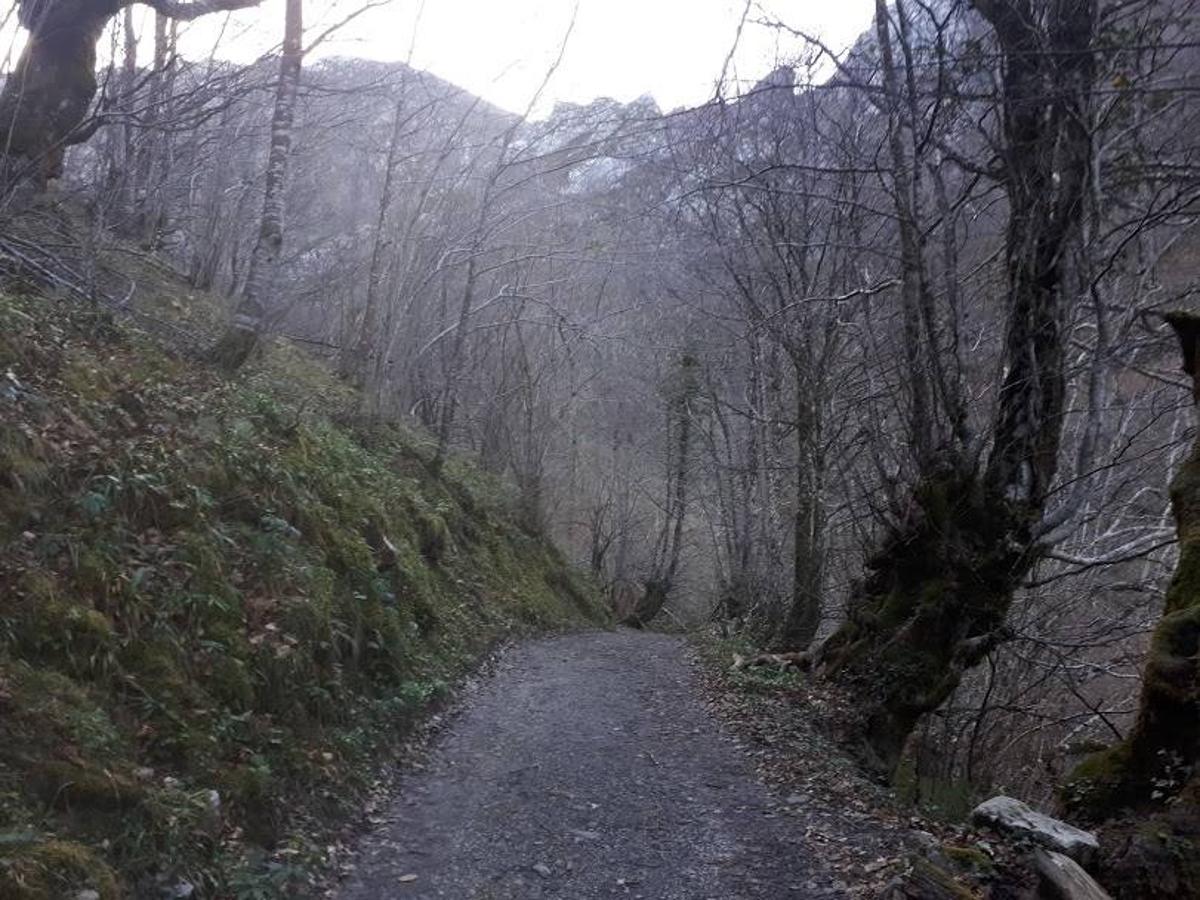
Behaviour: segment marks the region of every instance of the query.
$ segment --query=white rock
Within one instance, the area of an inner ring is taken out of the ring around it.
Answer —
[[[75,896],[73,900],[100,900],[100,895],[98,891],[91,889],[80,890]]]
[[[1095,835],[1037,811],[1017,799],[1001,796],[997,796],[979,805],[971,814],[972,823],[986,825],[1000,831],[1028,838],[1052,850],[1057,851],[1077,861],[1085,864],[1094,857],[1100,846]]]

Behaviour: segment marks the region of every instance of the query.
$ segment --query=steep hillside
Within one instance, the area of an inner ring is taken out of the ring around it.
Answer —
[[[164,352],[152,338],[79,301],[11,293],[0,295],[0,898],[295,895],[285,884],[321,853],[320,829],[344,818],[397,734],[491,643],[508,634],[604,621],[600,605],[550,545],[519,530],[506,511],[505,487],[455,460],[440,478],[428,474],[422,438],[396,426],[352,421],[352,394],[292,347],[281,344],[234,382]]]

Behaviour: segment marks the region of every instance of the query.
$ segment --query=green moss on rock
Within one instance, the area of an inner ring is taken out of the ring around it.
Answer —
[[[991,857],[980,849],[961,845],[945,844],[942,848],[942,852],[947,858],[966,871],[974,873],[988,873],[994,871],[995,865]]]
[[[141,803],[144,795],[141,785],[130,778],[115,772],[69,762],[52,760],[35,763],[29,772],[34,789],[47,805],[61,809],[123,810],[135,807]]]

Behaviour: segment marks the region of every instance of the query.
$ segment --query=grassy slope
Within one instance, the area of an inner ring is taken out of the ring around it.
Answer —
[[[337,410],[353,408],[354,396],[294,349],[280,345],[235,382],[164,355],[147,337],[72,303],[0,294],[0,898],[63,897],[87,888],[102,896],[161,896],[163,888],[186,880],[204,897],[292,895],[289,866],[320,855],[320,842],[299,837],[350,813],[385,747],[486,645],[509,633],[603,621],[599,604],[550,546],[519,531],[505,511],[504,489],[456,460],[443,478],[430,477],[421,439],[397,427],[337,425]],[[264,867],[262,847],[274,847],[273,866]]]

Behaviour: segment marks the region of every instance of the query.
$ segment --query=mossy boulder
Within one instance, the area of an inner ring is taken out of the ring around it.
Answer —
[[[1196,803],[1194,797],[1188,805],[1179,805],[1165,812],[1145,817],[1129,816],[1108,824],[1102,832],[1102,853],[1096,874],[1103,885],[1119,900],[1176,900],[1180,898],[1200,897],[1200,816],[1195,815]]]
[[[71,762],[51,760],[35,764],[29,773],[35,790],[42,800],[51,807],[68,810],[77,808],[110,811],[134,808],[141,804],[145,794],[142,785],[131,778],[116,772]]]
[[[417,530],[419,537],[419,548],[422,555],[430,563],[439,564],[444,558],[452,543],[451,533],[444,518],[436,513],[419,513],[416,519]]]

